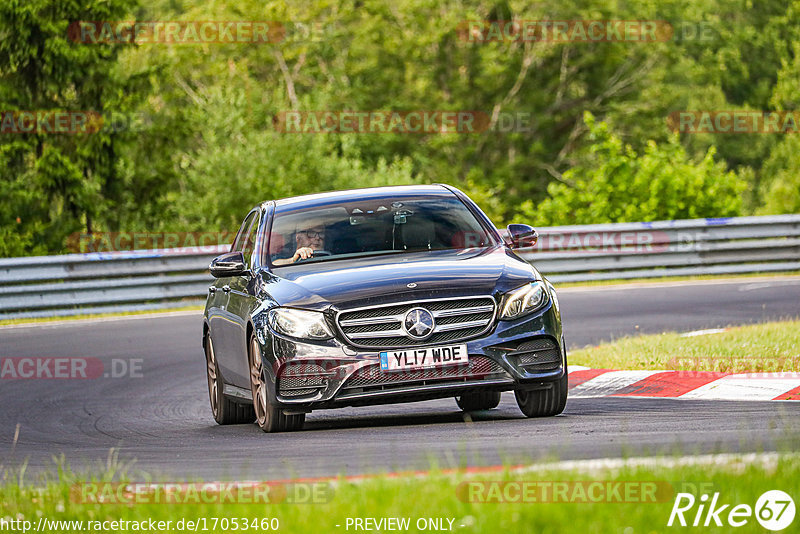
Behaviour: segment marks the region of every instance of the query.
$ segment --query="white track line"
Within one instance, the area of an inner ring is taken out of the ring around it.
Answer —
[[[571,389],[569,393],[569,397],[589,397],[606,396],[615,393],[620,390],[654,374],[664,372],[657,370],[636,370],[632,371],[611,371],[598,376],[587,381]]]
[[[578,365],[569,365],[568,368],[568,373],[570,374],[574,372],[588,370],[592,368]]]
[[[797,387],[800,383],[799,379],[730,375],[711,382],[680,396],[681,399],[743,400],[761,401],[771,400]]]
[[[529,465],[506,466],[500,465],[474,468],[445,470],[439,474],[449,478],[470,478],[490,476],[494,473],[508,472],[516,474],[533,473],[537,475],[549,471],[565,471],[585,473],[594,473],[641,467],[648,468],[663,468],[668,469],[689,466],[711,466],[742,471],[753,466],[758,466],[769,471],[775,471],[780,460],[792,461],[800,458],[799,453],[786,453],[768,452],[766,453],[729,453],[679,456],[675,457],[649,457],[605,458],[534,463]],[[423,479],[431,475],[429,471],[416,471],[414,472],[394,472],[343,477],[322,477],[300,480],[309,481],[327,482],[334,487],[342,483],[357,485],[382,477],[395,478],[412,478]],[[292,483],[288,480],[280,482]]]
[[[723,328],[715,328],[711,329],[698,330],[682,333],[679,337],[685,338],[706,335],[722,333],[729,329]]]
[[[730,453],[682,456],[678,457],[643,457],[621,458],[608,458],[581,460],[560,461],[548,463],[541,463],[512,470],[517,472],[553,470],[586,471],[615,470],[632,467],[657,467],[670,468],[699,465],[718,466],[727,466],[732,465],[744,468],[757,464],[766,469],[772,470],[776,469],[779,459],[795,459],[800,458],[800,454],[796,453],[781,454],[774,452],[766,453]]]

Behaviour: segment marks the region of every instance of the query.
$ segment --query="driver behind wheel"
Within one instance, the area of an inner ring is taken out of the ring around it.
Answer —
[[[273,265],[286,265],[290,264],[313,257],[314,251],[323,250],[323,246],[325,237],[325,230],[323,225],[315,225],[310,228],[303,230],[299,230],[295,232],[295,240],[298,247],[291,258],[279,259],[273,260]]]

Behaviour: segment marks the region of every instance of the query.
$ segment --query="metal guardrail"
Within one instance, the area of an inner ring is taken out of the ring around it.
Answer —
[[[800,215],[706,219],[552,227],[539,229],[540,238],[535,248],[520,250],[521,256],[532,263],[554,283],[565,282],[712,274],[727,274],[800,270]],[[211,278],[207,268],[212,258],[228,249],[226,245],[193,251],[170,249],[0,259],[0,319],[143,310],[203,304]]]
[[[649,278],[671,276],[750,273],[800,270],[800,215],[772,216],[620,223],[542,228],[536,249],[520,254],[533,264],[553,282],[562,282]]]
[[[186,251],[168,249],[13,258],[0,259],[0,319],[75,315],[80,314],[148,310],[170,307],[201,305],[212,279],[208,271],[208,265],[213,258],[228,250],[229,246],[215,246]]]

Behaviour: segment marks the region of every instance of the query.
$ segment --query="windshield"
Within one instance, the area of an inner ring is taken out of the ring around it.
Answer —
[[[278,266],[362,256],[433,250],[476,248],[495,244],[493,238],[460,200],[454,197],[394,197],[390,198],[346,201],[341,203],[302,209],[286,207],[276,209],[269,238],[268,254],[271,264]]]

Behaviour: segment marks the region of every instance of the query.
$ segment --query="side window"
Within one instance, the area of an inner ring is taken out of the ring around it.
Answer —
[[[245,265],[252,266],[251,260],[253,252],[254,251],[257,237],[260,218],[257,215],[254,217],[244,241],[243,255],[245,260]]]
[[[258,213],[254,211],[249,214],[244,221],[241,226],[234,241],[230,250],[232,252],[239,251],[243,251],[245,240],[247,237],[249,228],[252,224],[253,220]]]

